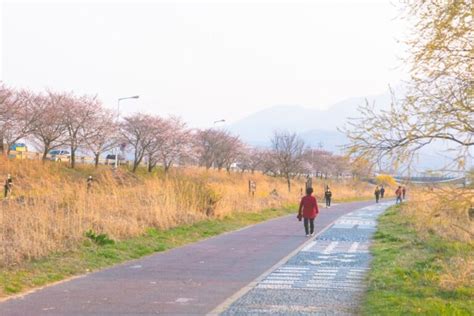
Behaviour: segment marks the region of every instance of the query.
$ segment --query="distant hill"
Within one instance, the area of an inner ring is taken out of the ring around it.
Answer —
[[[298,133],[308,146],[325,149],[333,152],[340,153],[343,145],[348,143],[346,136],[337,130],[346,124],[348,118],[359,116],[357,108],[366,102],[365,96],[343,100],[330,106],[325,110],[304,107],[299,105],[280,105],[271,107],[255,113],[228,126],[229,130],[240,137],[243,141],[251,145],[261,147],[270,147],[270,140],[275,130],[285,130]],[[441,142],[436,142],[420,151],[419,156],[413,163],[412,167],[418,171],[430,169],[436,170],[447,166],[453,154],[446,151],[448,144]],[[374,103],[378,109],[387,109],[391,101],[391,94],[387,91],[386,93],[367,97],[368,103]],[[399,86],[396,90],[397,95],[401,95],[404,89]]]
[[[346,137],[341,133],[337,131],[337,128],[343,127],[349,117],[358,117],[357,107],[365,103],[365,98],[361,97],[357,98],[351,98],[337,103],[331,106],[326,110],[313,109],[304,107],[297,105],[280,105],[271,107],[255,113],[230,125],[228,130],[240,136],[243,141],[255,146],[269,146],[271,138],[275,130],[286,130],[299,133],[308,145],[315,147],[322,145],[322,148],[334,151],[340,146],[346,143]],[[375,102],[376,105],[384,108],[388,106],[390,101],[390,93],[366,97],[371,102]]]

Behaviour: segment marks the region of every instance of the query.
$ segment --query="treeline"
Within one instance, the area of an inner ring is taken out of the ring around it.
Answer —
[[[191,129],[180,118],[174,117],[165,118],[155,115],[136,113],[119,119],[118,113],[106,108],[97,97],[70,93],[48,91],[37,93],[27,90],[19,90],[0,85],[0,150],[8,156],[12,144],[24,139],[34,144],[42,154],[42,158],[46,159],[49,152],[54,149],[68,147],[70,151],[70,167],[75,168],[78,151],[87,152],[94,156],[97,167],[100,156],[118,148],[133,155],[132,171],[135,172],[141,163],[146,162],[149,173],[159,164],[167,171],[174,165],[197,165],[207,168],[225,169],[229,171],[235,167],[242,171],[261,171],[266,174],[285,177],[289,184],[291,178],[297,175],[310,175],[322,177],[341,176],[347,174],[358,176],[369,173],[368,166],[356,165],[347,158],[322,150],[308,148],[296,134],[285,132],[277,132],[273,135],[271,148],[265,149],[251,147],[244,143],[236,136],[225,130],[212,128],[206,129]]]

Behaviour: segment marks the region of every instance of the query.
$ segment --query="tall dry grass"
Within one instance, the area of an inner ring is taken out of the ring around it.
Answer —
[[[426,234],[433,233],[446,239],[463,242],[472,242],[474,235],[474,223],[469,217],[469,209],[474,207],[474,189],[457,188],[447,186],[432,189],[428,188],[419,188],[410,193],[410,201],[402,207],[402,212],[408,216],[412,216],[416,219],[413,224],[421,234]]]
[[[439,236],[441,240],[445,240],[451,245],[468,245],[471,249],[474,245],[474,221],[470,216],[468,211],[474,207],[474,189],[470,188],[458,188],[446,186],[433,189],[416,189],[411,193],[409,203],[403,204],[401,210],[402,214],[413,219],[412,224],[421,238],[428,238],[433,235]],[[459,250],[455,250],[457,246],[445,246],[454,248],[445,251],[451,251],[453,254],[448,261],[440,260],[438,263],[441,268],[439,274],[439,283],[440,287],[446,290],[452,290],[463,287],[468,288],[473,286],[474,282],[474,253]]]
[[[38,258],[54,252],[73,249],[83,240],[85,231],[91,230],[97,233],[105,233],[114,239],[122,239],[140,235],[148,228],[166,229],[180,225],[189,224],[210,217],[223,217],[234,212],[247,212],[299,202],[300,190],[304,185],[303,179],[294,181],[294,190],[289,194],[284,180],[259,174],[215,172],[196,168],[176,169],[167,175],[160,174],[148,175],[144,173],[138,176],[123,170],[113,171],[104,166],[98,169],[88,166],[81,166],[74,170],[56,163],[23,160],[17,161],[0,158],[0,176],[3,181],[7,174],[12,174],[14,181],[13,195],[9,200],[1,201],[0,227],[1,231],[0,266],[11,266],[33,258]],[[354,185],[351,181],[342,183],[330,183],[336,198],[351,198],[370,195],[371,189],[365,185]],[[257,183],[257,192],[254,198],[248,195],[248,182],[251,179]],[[87,192],[86,180],[88,175],[93,175],[95,180],[91,192]],[[315,185],[320,196],[323,191],[323,182]],[[274,190],[278,194],[269,194]]]

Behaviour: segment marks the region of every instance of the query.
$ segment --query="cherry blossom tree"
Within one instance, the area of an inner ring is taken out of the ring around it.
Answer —
[[[81,137],[84,140],[85,146],[94,156],[94,161],[96,168],[99,163],[100,155],[118,146],[119,140],[119,129],[115,117],[115,113],[111,110],[100,107],[88,122],[85,125]]]
[[[63,146],[67,139],[67,129],[64,123],[62,111],[63,105],[62,103],[66,102],[66,95],[49,91],[44,95],[37,95],[34,99],[34,109],[37,119],[33,122],[32,127],[31,136],[32,140],[42,152],[42,159],[46,160],[48,153],[54,149]]]

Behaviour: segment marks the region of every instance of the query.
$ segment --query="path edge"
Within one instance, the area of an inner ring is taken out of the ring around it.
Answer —
[[[286,263],[290,258],[294,256],[310,243],[317,237],[333,226],[336,221],[344,215],[342,215],[337,218],[331,222],[319,232],[305,242],[276,263],[252,281],[225,300],[208,313],[205,315],[210,316],[215,316],[219,315],[229,308],[232,304],[243,296],[251,290],[260,282],[266,277],[279,267]]]

